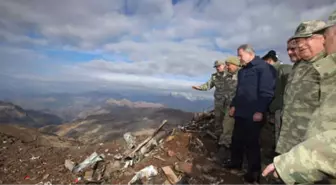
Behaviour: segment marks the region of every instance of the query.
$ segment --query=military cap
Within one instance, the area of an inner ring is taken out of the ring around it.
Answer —
[[[225,65],[225,61],[223,60],[216,60],[214,63],[214,67],[216,67],[220,65]]]
[[[236,66],[240,66],[240,61],[238,57],[234,56],[230,56],[228,57],[227,57],[225,61],[226,63],[230,63],[236,65]]]
[[[310,21],[305,21],[301,23],[300,23],[295,32],[294,36],[291,37],[291,39],[298,38],[305,38],[310,37],[317,31],[323,29],[326,25],[327,24],[323,21],[319,20],[312,20]]]
[[[325,26],[322,28],[315,31],[316,32],[322,31],[323,30],[329,27],[336,25],[336,9],[328,18],[328,19]]]

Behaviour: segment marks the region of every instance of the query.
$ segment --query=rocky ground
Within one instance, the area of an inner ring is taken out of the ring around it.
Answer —
[[[140,178],[143,182],[159,184],[174,184],[178,183],[182,184],[207,184],[211,183],[218,184],[243,184],[242,177],[230,173],[221,168],[219,164],[212,160],[218,149],[215,139],[205,131],[213,131],[208,127],[214,115],[210,114],[207,116],[196,123],[194,122],[188,126],[171,129],[168,125],[164,125],[155,137],[137,152],[129,157],[127,155],[154,132],[152,131],[142,135],[141,134],[135,135],[135,146],[132,148],[128,148],[128,143],[122,138],[111,142],[92,145],[86,145],[73,140],[61,138],[57,136],[42,134],[32,129],[23,129],[18,127],[8,126],[1,126],[0,131],[0,183],[7,184],[84,184],[126,184],[133,178],[136,173],[145,168],[149,170],[154,174],[152,178]],[[266,157],[271,148],[272,136],[271,126],[267,124],[263,127],[262,141],[263,161],[265,165],[269,163],[270,159]],[[80,163],[90,156],[94,151],[102,161],[94,163],[88,167],[77,173],[73,172],[69,170],[69,165],[65,165],[65,161],[69,162]],[[268,183],[270,179],[262,179],[262,183]]]

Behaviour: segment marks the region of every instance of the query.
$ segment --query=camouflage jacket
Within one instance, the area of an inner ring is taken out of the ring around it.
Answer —
[[[288,152],[279,156],[274,159],[274,164],[279,175],[286,184],[303,183],[311,183],[326,180],[333,184],[336,183],[336,137],[336,85],[336,54],[328,56],[322,60],[320,60],[315,64],[321,74],[321,91],[322,101],[321,105],[314,113],[308,126],[305,141],[297,145]]]
[[[306,133],[307,127],[310,120],[314,111],[319,107],[321,99],[320,77],[321,75],[317,69],[317,65],[313,64],[325,57],[325,52],[322,52],[309,61],[302,61],[297,65],[293,71],[293,74],[289,76],[288,82],[285,88],[284,99],[284,105],[282,121],[282,125],[278,142],[275,150],[279,153],[286,153],[292,148],[299,143],[302,142]]]
[[[225,103],[224,107],[225,106],[229,106],[233,97],[235,94],[237,83],[237,76],[238,70],[234,73],[224,72],[223,74],[219,73],[213,73],[208,81],[200,86],[203,91],[209,90],[214,87],[215,87],[214,98],[215,98],[215,102],[221,103]]]
[[[280,62],[277,62],[273,65],[277,72],[276,86],[274,94],[274,98],[271,103],[269,107],[270,112],[274,113],[277,110],[281,110],[283,107],[283,96],[288,77],[291,71],[292,67],[291,65],[285,64],[280,64]]]

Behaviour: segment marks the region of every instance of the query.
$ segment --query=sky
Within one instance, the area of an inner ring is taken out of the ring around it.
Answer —
[[[332,0],[233,0],[229,1],[219,0],[91,0],[31,0],[27,1],[17,0],[1,0],[0,5],[0,75],[5,76],[2,80],[13,78],[23,80],[22,89],[32,87],[41,90],[51,90],[68,92],[98,90],[138,89],[161,92],[174,92],[209,96],[211,93],[198,93],[190,89],[192,85],[198,85],[206,81],[214,71],[213,62],[217,59],[224,59],[230,55],[236,55],[236,49],[239,45],[247,43],[254,47],[258,55],[262,56],[270,49],[275,49],[284,63],[290,63],[285,49],[287,39],[293,34],[300,21],[316,19],[326,20],[328,16],[336,7],[336,1]]]

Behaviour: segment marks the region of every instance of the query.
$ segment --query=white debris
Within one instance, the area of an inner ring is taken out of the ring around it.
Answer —
[[[134,184],[135,183],[145,177],[150,180],[150,179],[158,174],[158,172],[156,168],[152,165],[151,165],[149,166],[148,166],[137,172],[133,178],[128,182],[128,185]]]
[[[73,171],[76,173],[91,165],[95,164],[96,162],[101,161],[103,160],[104,156],[100,155],[99,155],[95,152],[93,153],[81,163],[78,165],[74,167]]]

